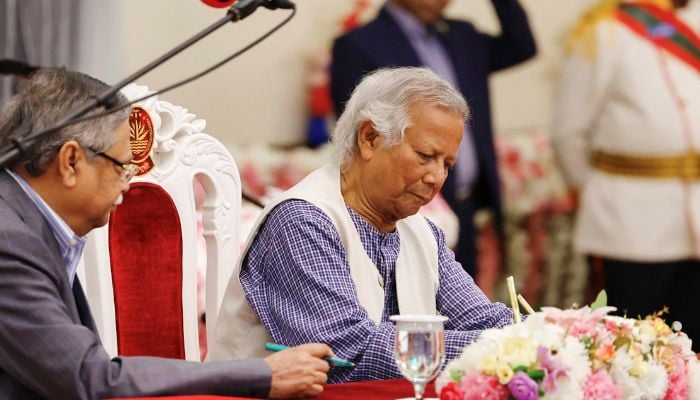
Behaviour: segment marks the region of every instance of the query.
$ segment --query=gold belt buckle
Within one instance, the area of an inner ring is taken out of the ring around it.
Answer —
[[[681,161],[679,167],[679,171],[682,179],[687,181],[690,180],[694,180],[700,178],[700,157],[698,153],[692,151],[685,154],[685,156],[681,158]]]

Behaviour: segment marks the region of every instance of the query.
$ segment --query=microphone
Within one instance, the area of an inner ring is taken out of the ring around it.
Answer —
[[[232,16],[234,21],[237,21],[247,17],[251,14],[260,6],[264,7],[271,10],[280,9],[294,9],[295,5],[289,0],[237,0],[233,6],[229,9],[228,13]],[[217,1],[215,0],[210,0],[206,3],[208,4],[212,1]]]
[[[25,77],[36,71],[39,67],[30,65],[24,62],[18,60],[6,59],[0,59],[0,75],[16,75],[20,76]]]
[[[290,9],[294,8],[294,4],[287,0],[259,0],[260,5],[264,7],[272,10],[280,8],[281,9]],[[202,2],[211,7],[218,8],[225,8],[233,5],[236,0],[201,0]]]
[[[200,0],[204,3],[209,6],[216,8],[225,8],[230,6],[236,1],[234,0]]]
[[[280,9],[295,9],[295,4],[288,0],[263,0],[262,2],[262,6],[266,8],[271,10]]]

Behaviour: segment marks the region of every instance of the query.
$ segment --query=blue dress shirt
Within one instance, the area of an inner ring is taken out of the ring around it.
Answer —
[[[85,239],[76,235],[67,224],[39,195],[25,180],[15,173],[8,169],[6,171],[18,184],[36,206],[48,224],[58,244],[68,276],[70,284],[73,285],[78,265],[85,243]]]

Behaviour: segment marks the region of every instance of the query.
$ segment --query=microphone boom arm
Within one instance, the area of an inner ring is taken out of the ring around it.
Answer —
[[[70,125],[94,108],[103,106],[107,109],[114,108],[113,96],[123,88],[191,46],[229,22],[236,22],[253,13],[258,6],[263,5],[260,0],[238,0],[229,10],[224,18],[222,18],[140,69],[123,79],[101,94],[86,103],[67,117],[59,121],[56,125],[22,139],[16,139],[0,149],[0,168],[10,167],[17,162],[36,139],[46,134],[60,130]]]

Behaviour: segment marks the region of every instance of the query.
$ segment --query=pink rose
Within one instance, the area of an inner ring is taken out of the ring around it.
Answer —
[[[686,364],[681,358],[676,358],[676,364],[674,370],[669,376],[669,384],[665,395],[664,400],[681,400],[689,398],[689,387],[688,370]]]
[[[495,376],[483,375],[479,373],[468,370],[462,378],[460,384],[460,388],[463,393],[463,400],[479,400],[483,399],[498,400],[506,400],[509,394],[508,390],[498,382],[498,380]]]
[[[596,321],[575,321],[571,326],[569,330],[569,334],[574,337],[578,338],[589,337],[596,337],[597,333]]]
[[[442,388],[440,392],[440,400],[462,400],[464,394],[460,390],[456,383],[450,382]]]
[[[606,370],[599,370],[599,371],[588,376],[583,386],[584,400],[622,400],[624,393],[623,389],[615,383]]]

